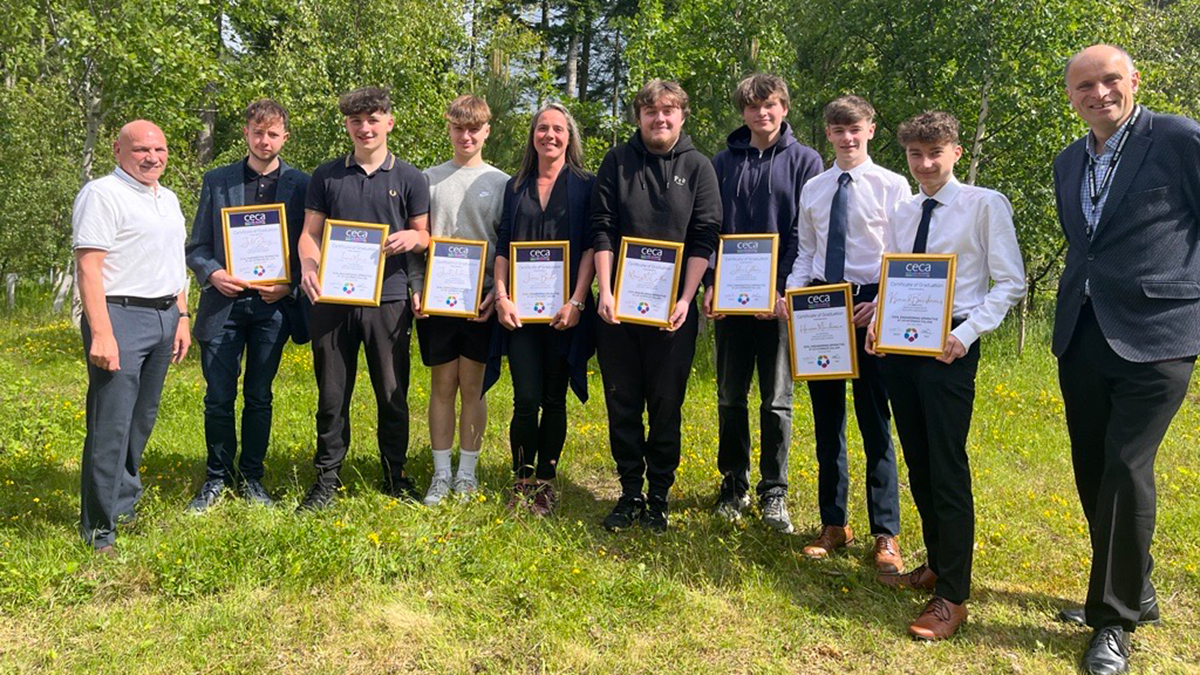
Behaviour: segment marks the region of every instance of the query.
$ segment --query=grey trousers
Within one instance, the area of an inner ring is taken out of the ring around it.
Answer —
[[[135,505],[143,492],[139,472],[141,456],[154,425],[180,314],[175,307],[165,310],[108,304],[108,309],[119,351],[120,370],[109,372],[88,363],[89,380],[86,403],[86,435],[82,456],[80,533],[85,542],[99,548],[113,543],[117,522],[133,518]],[[81,325],[85,359],[90,349],[92,337],[86,318]]]

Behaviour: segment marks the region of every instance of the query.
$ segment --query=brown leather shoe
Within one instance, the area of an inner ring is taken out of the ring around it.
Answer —
[[[893,536],[883,535],[876,535],[873,553],[875,567],[880,574],[898,574],[902,572],[904,567],[897,540]]]
[[[115,559],[118,557],[118,553],[113,545],[106,545],[94,549],[94,554],[106,557],[110,559]]]
[[[917,639],[931,641],[949,638],[967,618],[967,610],[965,604],[956,604],[936,595],[929,600],[921,614],[908,628],[909,635]]]
[[[803,555],[812,558],[824,558],[837,549],[842,548],[854,541],[853,532],[848,525],[844,527],[829,525],[823,525],[819,535],[813,542],[803,548]]]
[[[911,572],[898,574],[877,574],[877,581],[884,585],[895,588],[909,588],[930,591],[934,591],[938,577],[927,565],[923,564]]]

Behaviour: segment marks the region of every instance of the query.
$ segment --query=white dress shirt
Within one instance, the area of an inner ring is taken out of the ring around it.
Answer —
[[[967,349],[981,336],[997,328],[1010,308],[1017,304],[1026,294],[1025,272],[1013,224],[1011,203],[1003,194],[989,189],[962,184],[952,178],[933,197],[938,203],[931,216],[926,251],[931,254],[956,254],[956,281],[952,317],[964,321],[951,332]],[[922,203],[928,198],[922,190],[896,207],[887,229],[886,252],[912,253],[922,211]]]
[[[847,172],[835,165],[810,180],[802,188],[797,225],[798,254],[787,280],[787,288],[803,287],[815,279],[825,279],[825,263],[831,207],[842,173],[849,173],[852,181],[847,185],[848,193],[844,280],[854,284],[871,284],[879,281],[881,255],[884,248],[884,231],[890,214],[897,204],[913,195],[907,179],[868,160]]]
[[[87,183],[75,198],[72,217],[74,249],[98,249],[106,252],[102,267],[102,278],[105,295],[156,298],[179,294],[187,283],[184,250],[187,230],[177,197],[172,191],[160,185],[149,187],[134,179],[118,167],[111,174]]]

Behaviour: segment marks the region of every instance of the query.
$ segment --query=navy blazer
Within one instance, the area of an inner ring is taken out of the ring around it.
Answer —
[[[1068,243],[1065,268],[1059,283],[1053,342],[1053,354],[1061,357],[1070,343],[1084,298],[1085,282],[1098,323],[1109,345],[1120,357],[1137,363],[1196,356],[1200,351],[1200,124],[1184,117],[1155,113],[1145,109],[1130,131],[1094,236],[1087,239],[1080,192],[1086,172],[1086,137],[1073,143],[1055,158],[1054,173],[1058,219]]]
[[[244,206],[244,159],[210,170],[204,174],[199,204],[186,250],[186,263],[195,275],[202,289],[193,329],[194,337],[201,343],[215,338],[226,322],[234,299],[222,294],[207,281],[212,272],[225,269],[226,253],[220,216],[222,208]],[[303,228],[305,194],[309,179],[309,175],[281,161],[281,174],[276,187],[276,201],[285,204],[290,248],[290,260],[293,295],[280,300],[289,320],[292,339],[299,343],[308,342],[307,313],[307,298],[295,298],[300,276],[300,264],[296,245]]]
[[[591,175],[585,178],[564,167],[567,174],[567,198],[570,250],[569,272],[570,276],[570,292],[574,292],[583,252],[592,248],[591,235],[590,202],[595,179]],[[593,319],[595,315],[593,299],[589,290],[579,322],[574,328],[560,332],[559,353],[567,359],[570,370],[570,385],[579,400],[585,403],[588,399],[587,376],[587,364],[595,350]],[[514,193],[515,176],[509,180],[505,188],[501,221],[498,230],[497,254],[508,258],[508,245],[511,241],[514,216],[520,195],[527,189],[532,176],[528,176]],[[510,331],[496,322],[483,385],[484,393],[500,379],[502,357],[508,353],[508,343]]]

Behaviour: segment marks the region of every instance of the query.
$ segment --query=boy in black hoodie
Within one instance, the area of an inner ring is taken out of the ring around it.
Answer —
[[[793,385],[788,357],[787,324],[770,311],[754,316],[726,316],[713,313],[713,269],[705,274],[704,312],[715,322],[715,353],[718,390],[719,434],[718,468],[723,477],[715,509],[719,516],[737,521],[748,504],[751,449],[747,399],[753,375],[757,370],[760,393],[761,478],[756,487],[764,523],[778,531],[789,534],[793,529],[786,506],[788,448],[791,436]],[[795,139],[786,120],[790,100],[785,80],[777,76],[757,73],[740,81],[732,97],[746,124],[729,134],[726,148],[712,159],[721,192],[723,219],[721,234],[780,234],[776,290],[781,298],[797,251],[795,224],[799,210],[801,187],[825,168],[818,153]]]
[[[604,384],[611,448],[624,494],[604,521],[605,528],[618,531],[639,522],[658,534],[667,530],[667,498],[680,460],[681,409],[694,354],[698,319],[692,308],[694,297],[717,243],[722,208],[715,175],[710,161],[697,151],[681,128],[688,112],[688,95],[677,83],[653,79],[638,92],[633,103],[639,129],[628,142],[609,151],[599,168],[591,204],[593,243],[599,291],[598,312],[603,321],[597,329],[598,356]],[[614,254],[624,236],[684,243],[685,264],[679,296],[670,317],[670,328],[619,323],[615,316],[614,282],[615,276]],[[644,409],[649,413],[649,435],[641,423]],[[648,496],[643,496],[643,484],[648,482]]]

